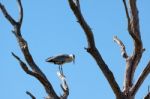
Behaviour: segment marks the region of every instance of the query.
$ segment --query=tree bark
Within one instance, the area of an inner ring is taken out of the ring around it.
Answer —
[[[113,91],[116,97],[116,99],[134,99],[136,92],[149,73],[150,72],[149,68],[150,66],[148,65],[143,71],[141,75],[136,84],[133,84],[133,79],[135,71],[142,57],[142,55],[145,50],[142,43],[140,30],[139,21],[138,11],[137,7],[136,0],[129,0],[129,5],[125,4],[127,0],[123,0],[123,2],[125,9],[128,22],[128,31],[133,41],[134,45],[133,53],[130,55],[128,55],[126,51],[125,46],[121,40],[116,36],[114,36],[114,41],[120,46],[121,50],[121,54],[123,58],[124,58],[126,62],[126,66],[124,82],[123,90],[121,91],[116,80],[115,79],[112,72],[107,65],[99,52],[96,47],[93,33],[90,27],[85,20],[81,12],[80,8],[80,4],[79,0],[68,0],[70,7],[77,19],[77,21],[80,25],[81,27],[84,31],[87,39],[88,47],[86,48],[87,52],[91,54],[91,55],[97,63],[99,67],[102,71]],[[131,13],[129,15],[129,11],[128,11],[129,9]]]
[[[140,28],[139,18],[136,0],[129,0],[123,0],[123,2],[126,14],[128,25],[128,32],[131,37],[133,41],[133,51],[131,55],[130,55],[126,52],[126,48],[122,41],[116,36],[114,36],[114,41],[120,46],[121,52],[122,57],[125,59],[126,65],[125,73],[124,78],[123,90],[121,90],[114,76],[112,71],[109,68],[109,67],[103,59],[100,53],[96,47],[94,36],[94,34],[90,27],[84,18],[82,14],[79,0],[68,0],[69,4],[70,7],[74,14],[77,19],[77,21],[80,25],[84,32],[87,40],[88,45],[87,48],[85,48],[87,52],[91,55],[96,62],[100,70],[101,70],[108,82],[117,99],[134,99],[137,92],[146,78],[150,72],[150,60],[148,63],[146,67],[144,68],[139,77],[135,83],[133,83],[134,74],[142,57],[143,53],[145,50],[143,47],[143,43],[141,39],[141,35]],[[0,9],[7,20],[11,23],[14,28],[13,31],[12,31],[17,39],[18,43],[26,61],[26,62],[22,61],[18,56],[13,53],[12,54],[17,60],[20,64],[21,68],[25,71],[24,72],[34,77],[38,80],[39,80],[45,89],[45,90],[48,95],[45,99],[67,99],[69,94],[69,88],[66,81],[66,78],[58,72],[57,75],[62,82],[61,87],[63,91],[63,95],[58,96],[53,88],[53,87],[50,82],[45,75],[41,70],[34,60],[29,50],[27,41],[24,39],[21,33],[21,27],[23,20],[23,8],[21,2],[21,0],[17,0],[17,2],[19,6],[19,16],[18,21],[14,20],[7,11],[4,6],[0,2]],[[148,91],[147,95],[143,98],[146,99],[150,99],[150,92]],[[34,96],[29,92],[26,93],[33,99],[37,98]],[[127,1],[130,3],[128,4],[127,5]]]
[[[5,7],[0,2],[0,8],[3,14],[7,20],[11,23],[14,28],[12,31],[16,38],[18,42],[20,48],[22,52],[27,63],[27,64],[21,60],[18,56],[13,53],[12,54],[18,61],[19,62],[21,67],[24,71],[25,72],[30,75],[34,77],[38,80],[39,80],[41,84],[42,84],[45,89],[45,90],[48,95],[49,99],[67,99],[67,98],[69,94],[69,89],[67,83],[65,79],[62,82],[64,83],[65,81],[65,86],[62,86],[62,83],[61,86],[61,87],[63,91],[63,95],[59,96],[58,96],[53,88],[52,84],[50,82],[45,75],[41,70],[38,65],[37,65],[32,57],[32,56],[29,50],[27,41],[24,39],[21,33],[21,27],[23,19],[23,9],[22,5],[21,0],[17,0],[17,1],[19,8],[19,16],[18,21],[15,21],[10,15],[7,11]],[[32,99],[36,98],[32,95],[32,94],[28,92],[27,94],[31,96]],[[31,70],[28,68],[29,66],[31,69]]]

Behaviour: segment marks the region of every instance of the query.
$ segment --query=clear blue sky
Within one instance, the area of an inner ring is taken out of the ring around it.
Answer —
[[[116,99],[111,89],[102,73],[99,69],[96,63],[93,59],[84,49],[87,45],[86,39],[83,30],[82,30],[69,7],[67,0],[22,0],[24,11],[24,16],[22,28],[22,34],[29,44],[29,48],[32,55],[36,62],[48,78],[59,96],[61,94],[60,83],[59,79],[57,77],[56,73],[58,69],[55,65],[46,63],[44,60],[48,57],[62,53],[74,53],[76,56],[76,64],[66,64],[64,67],[64,71],[66,75],[70,90],[69,99]],[[131,39],[127,31],[127,22],[123,5],[122,0],[81,0],[81,6],[83,14],[85,18],[91,27],[94,33],[97,48],[98,48],[105,61],[113,72],[116,79],[119,85],[122,89],[124,75],[125,64],[125,60],[121,57],[120,53],[120,49],[117,44],[113,43],[113,36],[117,35],[124,43],[126,47],[128,54],[131,54],[133,49],[133,44]],[[30,99],[30,97],[24,93],[28,90],[33,93],[38,99],[42,99],[46,95],[45,91],[39,82],[34,78],[26,74],[20,67],[17,61],[12,57],[11,52],[16,53],[20,58],[24,60],[23,56],[17,44],[16,39],[12,33],[11,34],[12,27],[8,21],[4,17],[0,11],[0,40],[1,44],[0,53],[0,68],[0,99]],[[149,43],[150,32],[149,28],[150,24],[150,15],[149,11],[150,7],[150,0],[137,0],[138,4],[140,20],[140,26],[143,43],[143,45],[146,49],[143,55],[143,57],[136,72],[134,80],[136,81],[137,77],[141,72],[148,62],[150,58],[150,47]],[[3,3],[11,15],[17,20],[18,15],[18,11],[17,7],[16,0],[0,0],[1,3]],[[150,76],[148,76],[144,83],[136,95],[136,99],[141,99],[147,92],[147,86],[150,85]]]

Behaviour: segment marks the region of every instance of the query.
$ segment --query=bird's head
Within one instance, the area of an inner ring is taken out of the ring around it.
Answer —
[[[75,55],[73,54],[68,55],[72,58],[73,63],[75,63]]]

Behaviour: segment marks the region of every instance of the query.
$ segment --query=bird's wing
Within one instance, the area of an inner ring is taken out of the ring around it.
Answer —
[[[66,61],[64,60],[69,57],[68,56],[67,54],[60,54],[62,55],[58,55],[54,57],[57,61]]]
[[[55,62],[59,61],[63,61],[61,62],[65,61],[65,59],[69,57],[67,54],[61,54],[59,55],[50,57],[47,59],[45,60],[48,62],[52,62],[57,61]]]

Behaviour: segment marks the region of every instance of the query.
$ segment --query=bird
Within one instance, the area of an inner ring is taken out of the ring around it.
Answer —
[[[46,59],[46,63],[47,62],[53,63],[59,65],[59,70],[62,75],[63,75],[63,70],[62,66],[63,64],[72,62],[75,63],[75,55],[73,54],[61,54],[59,55],[53,56]]]

